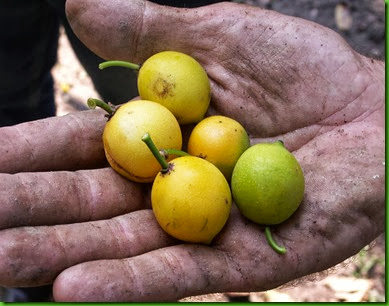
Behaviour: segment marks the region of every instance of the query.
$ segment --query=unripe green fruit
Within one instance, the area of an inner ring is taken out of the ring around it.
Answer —
[[[231,184],[232,192],[234,200],[240,211],[245,217],[259,224],[268,225],[278,224],[289,218],[297,209],[302,201],[304,194],[304,178],[302,170],[296,158],[285,148],[281,142],[263,143],[252,146],[243,153],[236,164],[232,175]]]

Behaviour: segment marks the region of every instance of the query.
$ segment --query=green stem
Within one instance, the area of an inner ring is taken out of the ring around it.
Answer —
[[[269,244],[277,253],[281,254],[285,254],[286,252],[286,251],[285,247],[281,246],[278,246],[274,240],[271,234],[270,228],[267,226],[265,229],[265,235],[267,240]]]
[[[160,151],[161,156],[162,155],[167,159],[169,155],[184,156],[191,156],[190,154],[184,151],[175,149],[163,149],[161,150]]]
[[[164,173],[168,171],[169,169],[169,165],[167,161],[165,159],[159,152],[159,151],[152,140],[148,132],[142,137],[142,141],[146,143],[146,144],[150,150],[161,166],[162,168],[161,172]]]
[[[140,69],[140,65],[133,63],[125,61],[113,60],[111,61],[106,61],[99,64],[99,69],[102,70],[108,67],[113,67],[113,66],[129,68],[134,70],[138,70]]]
[[[277,143],[284,147],[285,147],[284,142],[281,140],[277,140]]]
[[[98,99],[94,98],[90,98],[87,100],[87,104],[90,109],[95,109],[96,107],[97,106],[103,109],[109,114],[111,115],[114,111],[111,106],[107,103]]]

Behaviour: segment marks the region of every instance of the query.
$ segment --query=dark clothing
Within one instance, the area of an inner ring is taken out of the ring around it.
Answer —
[[[103,99],[116,104],[125,102],[137,95],[136,76],[133,71],[122,69],[109,69],[102,71],[98,69],[98,64],[103,60],[84,46],[73,33],[66,19],[65,12],[65,0],[0,0],[0,110],[0,126],[10,125],[55,115],[54,91],[51,70],[56,62],[58,44],[59,26],[63,25],[72,47],[81,63],[91,78],[97,91]],[[220,2],[220,0],[194,0],[190,1],[174,0],[158,0],[153,2],[161,4],[184,7],[194,7],[211,3]]]

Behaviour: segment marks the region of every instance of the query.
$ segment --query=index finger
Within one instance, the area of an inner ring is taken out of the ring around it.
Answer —
[[[71,170],[93,168],[99,167],[105,164],[105,159],[102,141],[102,134],[106,120],[103,113],[97,110],[91,110],[72,113],[61,117],[55,117],[24,123],[18,125],[0,128],[0,172],[5,173],[13,173],[31,171],[64,170]]]

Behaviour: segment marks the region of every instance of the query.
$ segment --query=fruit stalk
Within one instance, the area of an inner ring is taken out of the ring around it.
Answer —
[[[133,63],[125,61],[113,60],[111,61],[106,61],[99,64],[99,69],[102,70],[108,67],[114,67],[114,66],[118,67],[122,67],[129,68],[133,70],[137,70],[137,72],[140,68],[140,65]]]
[[[95,109],[97,106],[103,109],[110,115],[112,115],[114,111],[111,106],[107,103],[98,99],[94,98],[90,98],[87,100],[87,104],[90,109]]]
[[[165,159],[159,152],[159,151],[152,140],[150,135],[151,134],[147,133],[142,137],[142,141],[145,142],[148,147],[161,166],[162,168],[161,172],[164,173],[168,172],[169,170],[169,165],[167,161]]]
[[[274,240],[271,234],[270,228],[267,226],[265,229],[265,235],[267,240],[269,244],[277,253],[281,254],[285,254],[286,252],[286,251],[285,247],[281,246],[278,246],[276,242]]]
[[[159,151],[161,155],[162,155],[167,159],[169,155],[184,156],[191,156],[190,154],[184,151],[175,149],[163,149]]]

